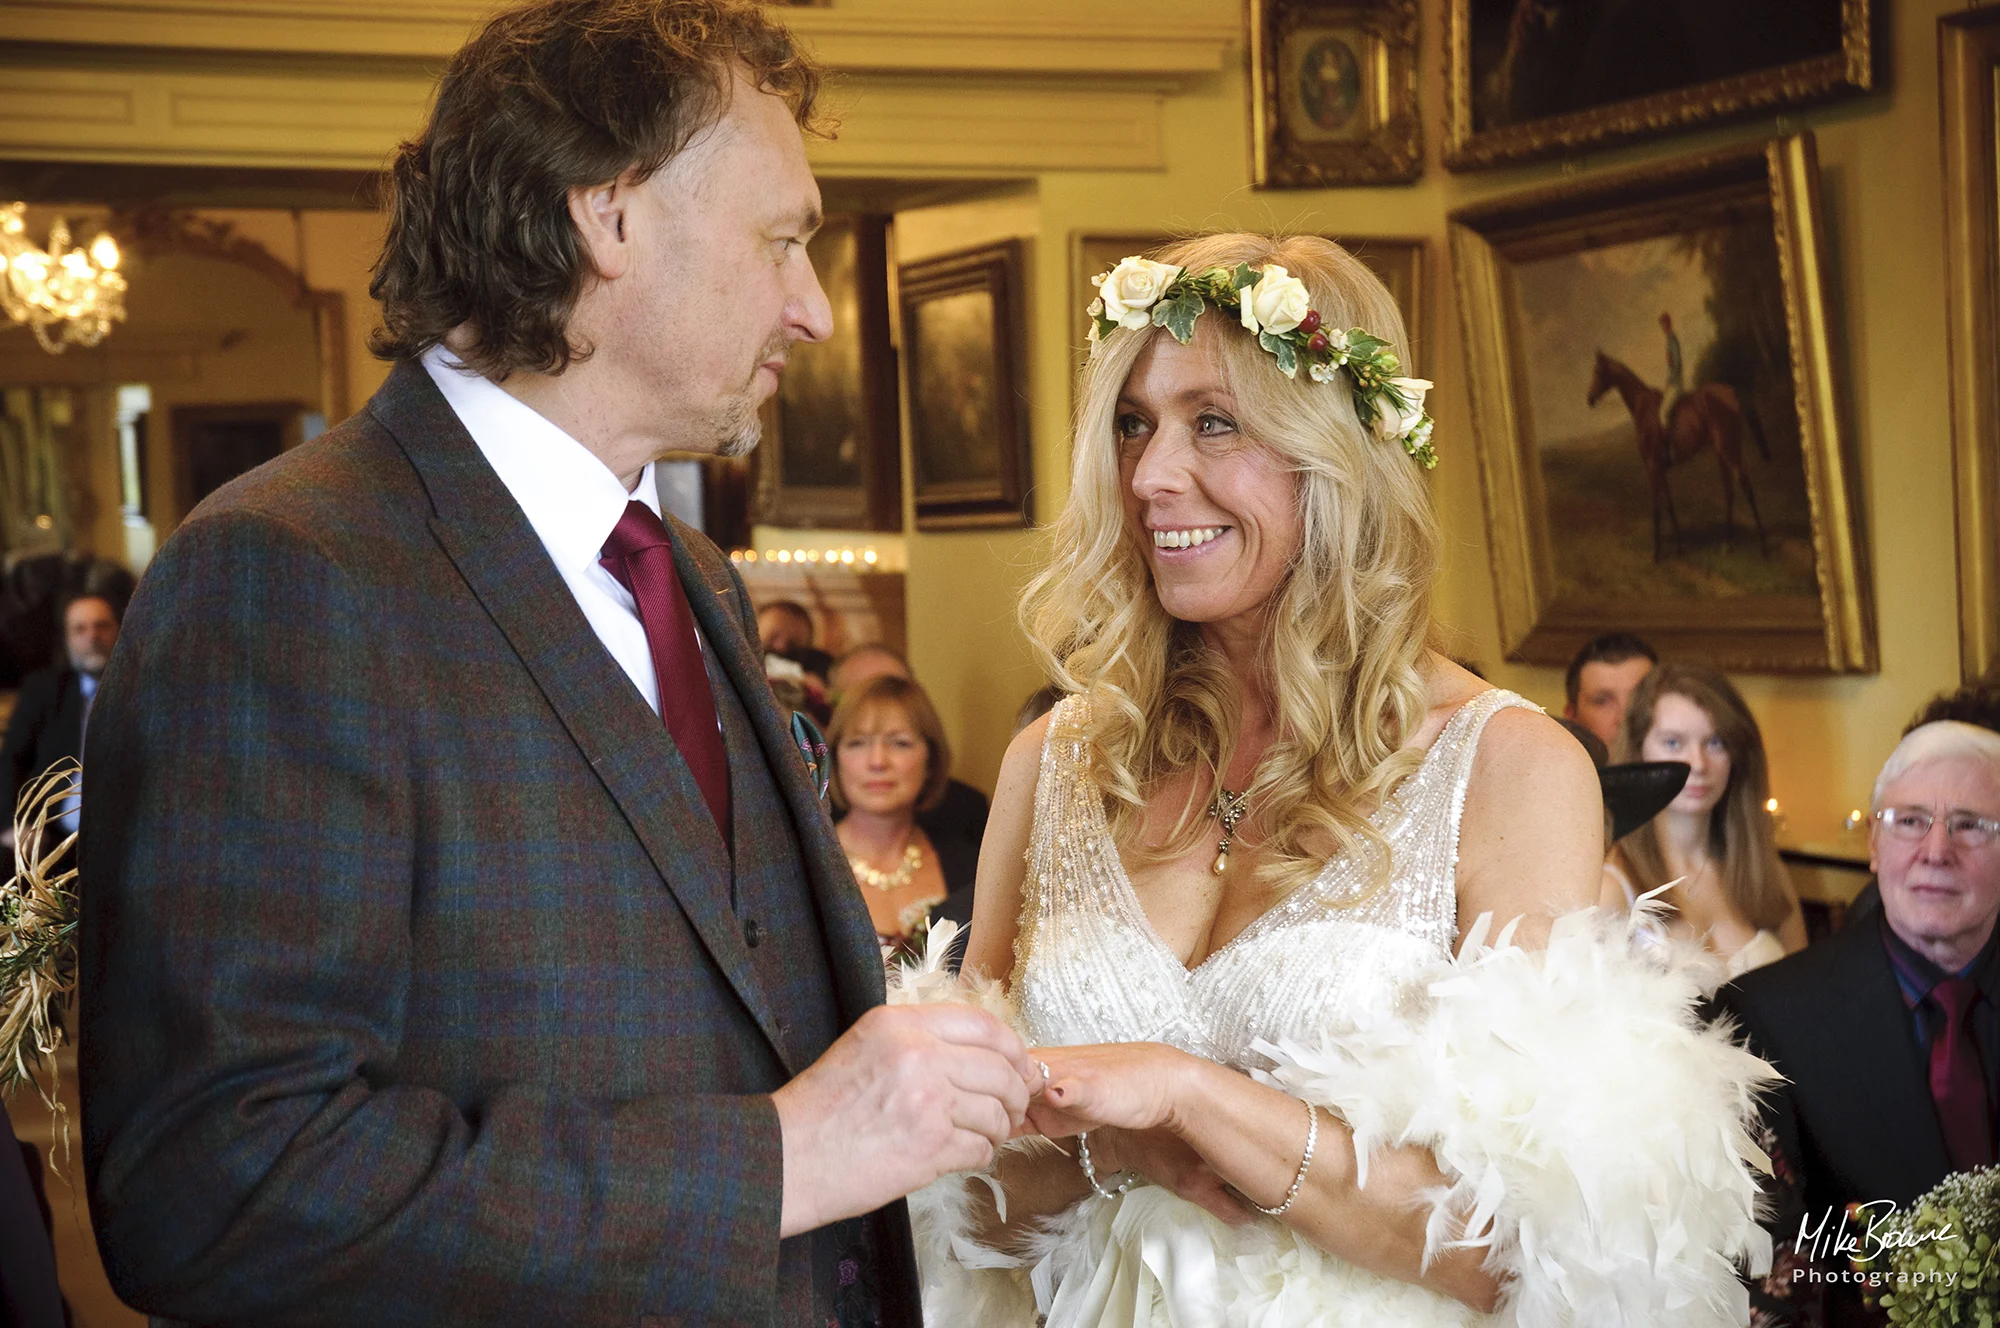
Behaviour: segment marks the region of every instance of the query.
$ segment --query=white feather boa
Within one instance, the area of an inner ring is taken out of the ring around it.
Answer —
[[[1044,1314],[1048,1328],[1386,1328],[1711,1328],[1748,1323],[1748,1301],[1736,1270],[1767,1271],[1771,1248],[1756,1220],[1757,1173],[1769,1165],[1748,1134],[1758,1092],[1776,1081],[1775,1071],[1734,1044],[1727,1029],[1699,1027],[1692,1008],[1722,970],[1698,945],[1635,947],[1632,934],[1656,909],[1644,903],[1634,914],[1584,910],[1556,920],[1546,949],[1513,946],[1511,925],[1488,943],[1488,919],[1476,923],[1458,954],[1413,981],[1389,1008],[1308,1044],[1261,1045],[1271,1064],[1259,1078],[1338,1114],[1351,1128],[1361,1181],[1378,1148],[1428,1146],[1450,1184],[1432,1193],[1426,1257],[1459,1243],[1484,1248],[1486,1265],[1506,1278],[1499,1311],[1485,1316],[1427,1290],[1360,1270],[1320,1251],[1274,1221],[1234,1230],[1162,1189],[1143,1186],[1114,1201],[1091,1198],[1054,1221],[1026,1259],[997,1254],[968,1238],[966,1178],[948,1177],[912,1198],[928,1321],[935,1328],[1029,1328]],[[891,976],[891,1002],[969,1001],[1008,1018],[1007,1000],[994,983],[960,985],[943,966],[953,933],[943,929],[920,966]]]

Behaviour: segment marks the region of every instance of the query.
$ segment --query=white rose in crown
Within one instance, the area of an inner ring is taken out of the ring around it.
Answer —
[[[1389,385],[1397,389],[1408,404],[1400,408],[1389,394],[1384,393],[1377,397],[1375,427],[1377,433],[1384,441],[1392,441],[1403,437],[1415,429],[1423,418],[1425,394],[1435,385],[1428,380],[1397,377],[1388,380]]]
[[[1258,281],[1241,293],[1240,315],[1243,326],[1252,333],[1265,332],[1280,334],[1293,330],[1302,322],[1310,307],[1309,292],[1302,281],[1289,275],[1284,266],[1272,265],[1263,269]]]
[[[1184,271],[1181,267],[1132,256],[1122,260],[1098,282],[1103,317],[1129,329],[1145,328],[1151,323],[1151,309],[1168,287]]]

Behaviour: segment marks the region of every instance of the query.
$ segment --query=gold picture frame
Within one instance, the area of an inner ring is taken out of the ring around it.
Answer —
[[[917,530],[926,531],[1027,526],[1032,522],[1027,502],[1032,478],[1024,351],[1024,243],[1016,239],[900,265],[898,272],[902,352]]]
[[[1943,133],[1950,383],[1957,532],[1961,670],[1964,680],[2000,679],[2000,379],[1994,366],[2000,365],[2000,106],[1993,91],[2000,85],[2000,8],[1987,7],[1941,16],[1939,21]]]
[[[1873,87],[1871,0],[1823,0],[1824,14],[1711,1],[1672,34],[1657,26],[1669,7],[1653,5],[1593,8],[1522,0],[1449,0],[1446,39],[1446,123],[1443,156],[1446,169],[1462,171],[1628,141],[1691,126],[1867,91]],[[1689,49],[1680,82],[1671,77],[1670,36]]]
[[[1417,90],[1418,0],[1249,0],[1249,42],[1253,183],[1262,188],[1306,188],[1411,183],[1422,171],[1422,135]]]
[[[1386,284],[1402,313],[1409,345],[1394,347],[1409,374],[1418,375],[1425,360],[1430,295],[1425,240],[1409,237],[1326,237],[1346,247]],[[1070,236],[1072,332],[1079,370],[1087,358],[1088,303],[1095,297],[1089,279],[1108,270],[1125,256],[1150,256],[1179,237],[1159,231],[1094,232],[1077,230]]]
[[[1873,672],[1877,666],[1874,614],[1853,464],[1847,454],[1814,139],[1802,133],[1769,143],[1570,183],[1461,209],[1449,217],[1503,649],[1522,663],[1563,664],[1582,643],[1607,630],[1637,631],[1665,653],[1735,670],[1784,673]],[[1674,390],[1685,330],[1695,347],[1684,390]]]

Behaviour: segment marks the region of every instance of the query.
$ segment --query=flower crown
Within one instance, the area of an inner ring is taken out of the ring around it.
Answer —
[[[1233,270],[1216,266],[1197,275],[1177,266],[1131,256],[1091,280],[1099,293],[1087,309],[1093,321],[1089,334],[1093,354],[1105,336],[1120,328],[1165,327],[1184,346],[1191,341],[1195,323],[1208,305],[1238,310],[1243,328],[1253,333],[1289,379],[1303,362],[1312,381],[1326,383],[1343,367],[1351,378],[1357,416],[1383,440],[1396,442],[1425,469],[1434,468],[1437,460],[1431,442],[1434,422],[1423,406],[1431,381],[1393,376],[1402,365],[1386,342],[1357,327],[1343,331],[1324,327],[1304,283],[1275,263],[1260,270],[1240,262]]]

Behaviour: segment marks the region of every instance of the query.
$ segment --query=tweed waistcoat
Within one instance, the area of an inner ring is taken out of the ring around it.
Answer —
[[[728,754],[732,817],[732,904],[752,960],[753,973],[776,1012],[786,1053],[796,1065],[817,1061],[841,1031],[818,907],[808,886],[796,829],[757,741],[742,699],[708,648],[703,649]],[[875,1276],[864,1223],[847,1220],[780,1244],[781,1321],[816,1328],[870,1328],[879,1321],[872,1292]]]

